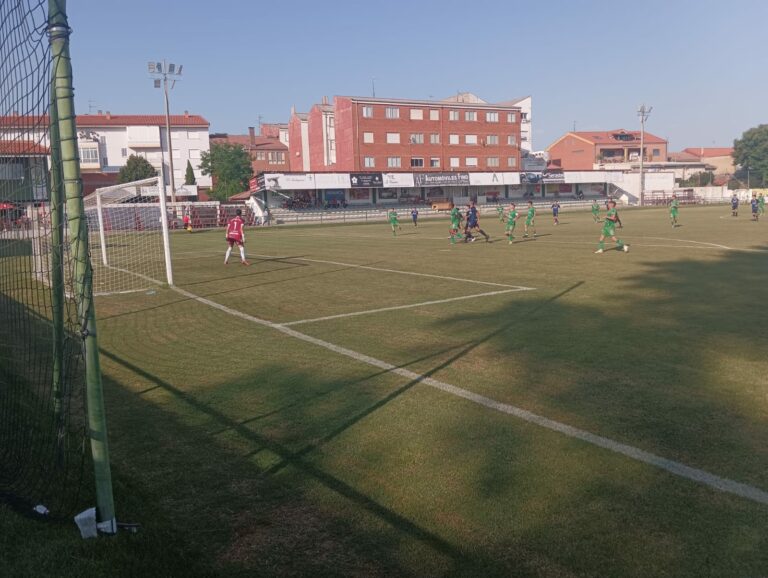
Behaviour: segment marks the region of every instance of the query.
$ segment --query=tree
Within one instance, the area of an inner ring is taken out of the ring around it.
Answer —
[[[210,146],[210,151],[204,151],[201,155],[201,162],[199,167],[203,175],[211,175],[214,180],[214,185],[210,195],[219,200],[224,200],[233,195],[247,190],[249,186],[249,180],[253,173],[249,154],[242,146],[226,143],[215,143]]]
[[[196,181],[193,168],[190,161],[188,159],[187,163],[185,177],[185,185],[196,185]]]
[[[688,179],[677,179],[678,187],[686,187],[709,186],[714,182],[714,173],[710,171],[704,171],[690,176]]]
[[[768,125],[764,124],[750,129],[743,133],[742,138],[734,141],[733,157],[736,165],[741,166],[735,176],[746,183],[748,177],[750,186],[758,187],[768,180]]]
[[[127,160],[126,164],[119,170],[118,183],[125,183],[144,179],[157,176],[157,171],[145,158],[135,155],[130,155]]]

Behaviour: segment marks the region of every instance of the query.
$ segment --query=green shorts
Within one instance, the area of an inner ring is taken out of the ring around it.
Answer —
[[[604,226],[602,231],[602,235],[607,237],[611,237],[615,236],[615,225],[612,223],[609,225]]]
[[[535,220],[533,219],[526,219],[525,224],[527,226],[533,225]]]
[[[678,214],[678,210],[676,209],[672,209],[670,212],[670,216],[674,218],[677,218]]]
[[[516,227],[516,223],[512,223],[510,224],[508,223],[505,228],[506,231],[514,231],[515,227]]]

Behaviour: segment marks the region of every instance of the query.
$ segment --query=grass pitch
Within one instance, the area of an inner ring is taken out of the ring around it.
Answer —
[[[73,527],[43,526],[0,509],[0,563],[16,573],[201,575],[426,576],[762,576],[768,574],[768,483],[768,337],[763,314],[768,273],[768,223],[730,217],[727,207],[682,208],[681,227],[672,229],[665,210],[623,210],[621,235],[631,250],[593,255],[600,229],[587,212],[563,213],[557,228],[547,213],[538,215],[538,237],[507,244],[501,223],[489,215],[480,220],[493,242],[449,245],[447,221],[427,220],[415,228],[405,218],[397,238],[382,224],[248,230],[249,267],[224,264],[222,231],[172,235],[175,278],[182,293],[169,289],[100,298],[97,305],[119,519],[143,523],[142,533],[81,543]],[[479,396],[742,485],[747,494],[731,493],[478,403]]]

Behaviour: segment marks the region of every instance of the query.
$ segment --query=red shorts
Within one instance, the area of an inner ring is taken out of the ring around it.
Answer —
[[[242,238],[236,237],[227,237],[227,239],[226,240],[230,247],[234,246],[236,244],[239,246],[243,246],[243,242]]]

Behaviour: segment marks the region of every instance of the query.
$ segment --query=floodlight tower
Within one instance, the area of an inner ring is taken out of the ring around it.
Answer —
[[[176,204],[175,176],[174,171],[172,149],[172,141],[169,110],[169,79],[171,83],[170,89],[174,88],[175,84],[181,77],[183,65],[178,65],[171,63],[167,63],[165,60],[161,62],[148,62],[148,72],[154,78],[154,88],[163,88],[164,92],[165,115],[168,146],[168,153],[171,194],[171,202]]]
[[[641,124],[641,131],[640,135],[641,139],[640,146],[640,169],[639,167],[640,175],[640,202],[643,203],[644,187],[644,143],[645,123],[652,111],[652,106],[647,108],[643,103],[639,108],[637,113]]]

